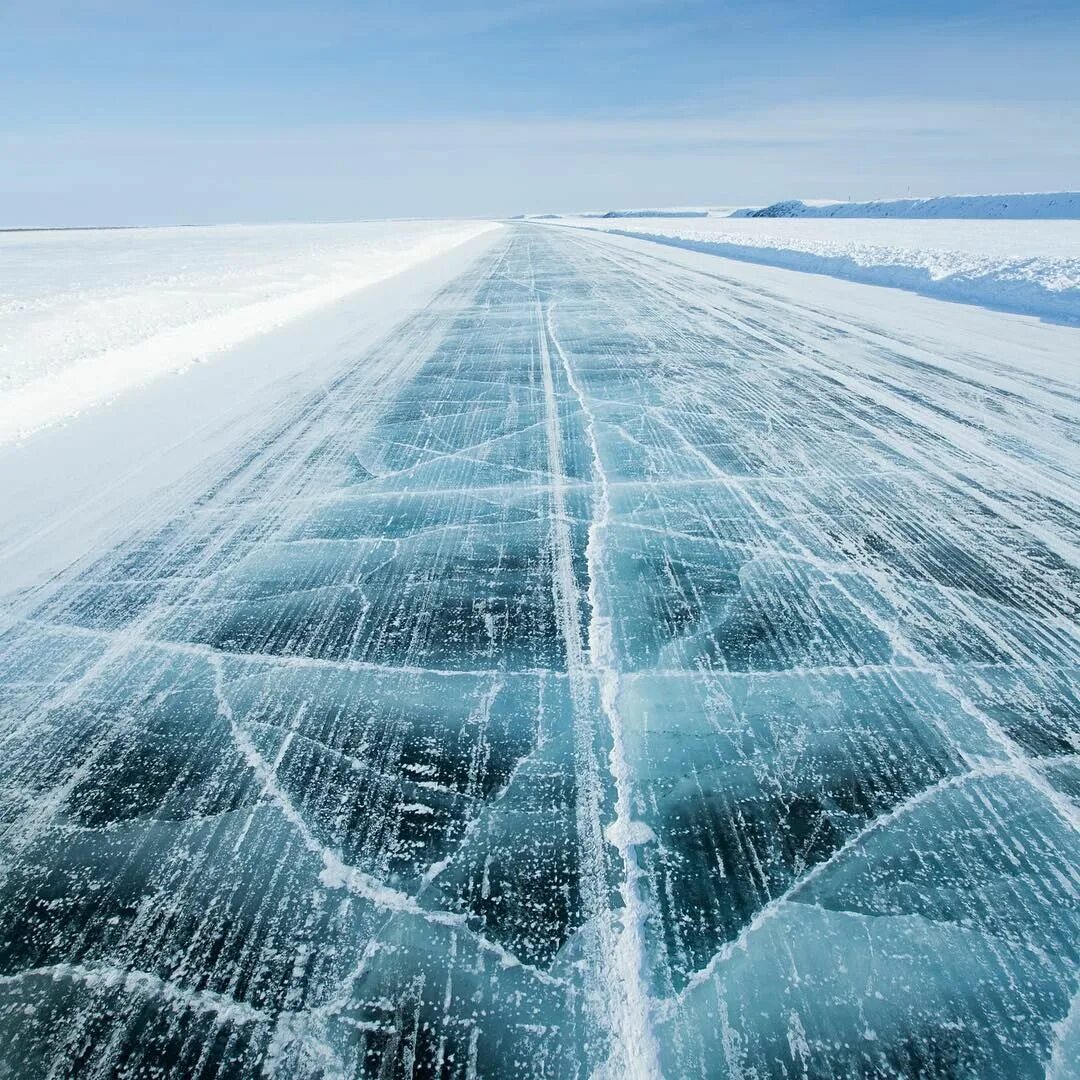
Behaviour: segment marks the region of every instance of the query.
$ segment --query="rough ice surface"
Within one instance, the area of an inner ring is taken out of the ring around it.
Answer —
[[[505,231],[473,267],[373,352],[351,358],[322,391],[284,404],[216,475],[197,474],[174,492],[175,513],[7,603],[0,646],[2,870],[0,881],[0,1075],[34,1077],[1009,1077],[1076,1076],[1080,927],[1080,572],[1078,384],[962,355],[929,355],[918,343],[577,234],[524,225]]]

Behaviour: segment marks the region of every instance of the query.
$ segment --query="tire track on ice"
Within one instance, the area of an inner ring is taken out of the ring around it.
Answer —
[[[565,378],[582,412],[597,488],[586,548],[589,583],[589,672],[596,680],[611,742],[609,769],[615,789],[615,819],[605,830],[604,839],[618,851],[621,867],[619,890],[623,904],[619,930],[612,941],[609,924],[603,924],[602,959],[614,967],[607,982],[613,1039],[610,1057],[598,1071],[597,1076],[646,1078],[660,1076],[659,1050],[650,1022],[651,1004],[645,984],[644,907],[637,888],[642,875],[636,859],[635,845],[652,839],[651,829],[633,819],[630,804],[630,772],[625,755],[618,707],[619,681],[614,661],[614,648],[609,616],[601,614],[599,583],[601,572],[601,534],[608,524],[611,507],[607,479],[597,443],[593,413],[553,329],[551,304],[545,309],[539,297],[537,301],[542,368],[549,415],[549,450],[553,479],[554,524],[561,613],[568,642],[568,662],[572,687],[585,677],[571,545],[562,484],[561,443],[549,341],[558,355]],[[578,731],[581,717],[580,709],[574,725]]]

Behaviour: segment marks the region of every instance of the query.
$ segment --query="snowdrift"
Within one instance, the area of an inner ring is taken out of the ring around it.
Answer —
[[[564,223],[754,263],[831,276],[859,283],[899,288],[939,299],[962,302],[1069,324],[1080,324],[1080,224],[1030,221],[932,221],[736,219],[729,217],[685,224],[657,219],[632,224],[568,219]]]
[[[57,230],[0,233],[0,259],[7,272],[0,288],[0,445],[71,417],[137,385],[186,368],[436,256],[497,225],[475,221],[384,221],[335,224],[246,225],[176,228]]]

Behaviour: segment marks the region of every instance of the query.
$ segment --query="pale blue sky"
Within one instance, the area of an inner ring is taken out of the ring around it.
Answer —
[[[684,0],[524,0],[518,4],[311,0],[154,3],[131,0],[0,0],[0,224],[129,223],[504,214],[536,210],[709,203],[749,204],[783,198],[1080,188],[1080,4],[911,0],[904,4],[767,0],[751,5]]]

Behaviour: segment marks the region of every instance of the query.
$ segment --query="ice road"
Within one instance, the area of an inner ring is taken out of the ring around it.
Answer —
[[[68,517],[19,551],[53,549],[49,536],[86,535],[85,551],[6,595],[0,615],[0,1077],[731,1077],[1077,1077],[1080,1043],[1080,330],[550,226],[520,225],[487,234],[467,264],[375,344],[342,339],[313,384],[292,380],[218,451],[92,537]]]

